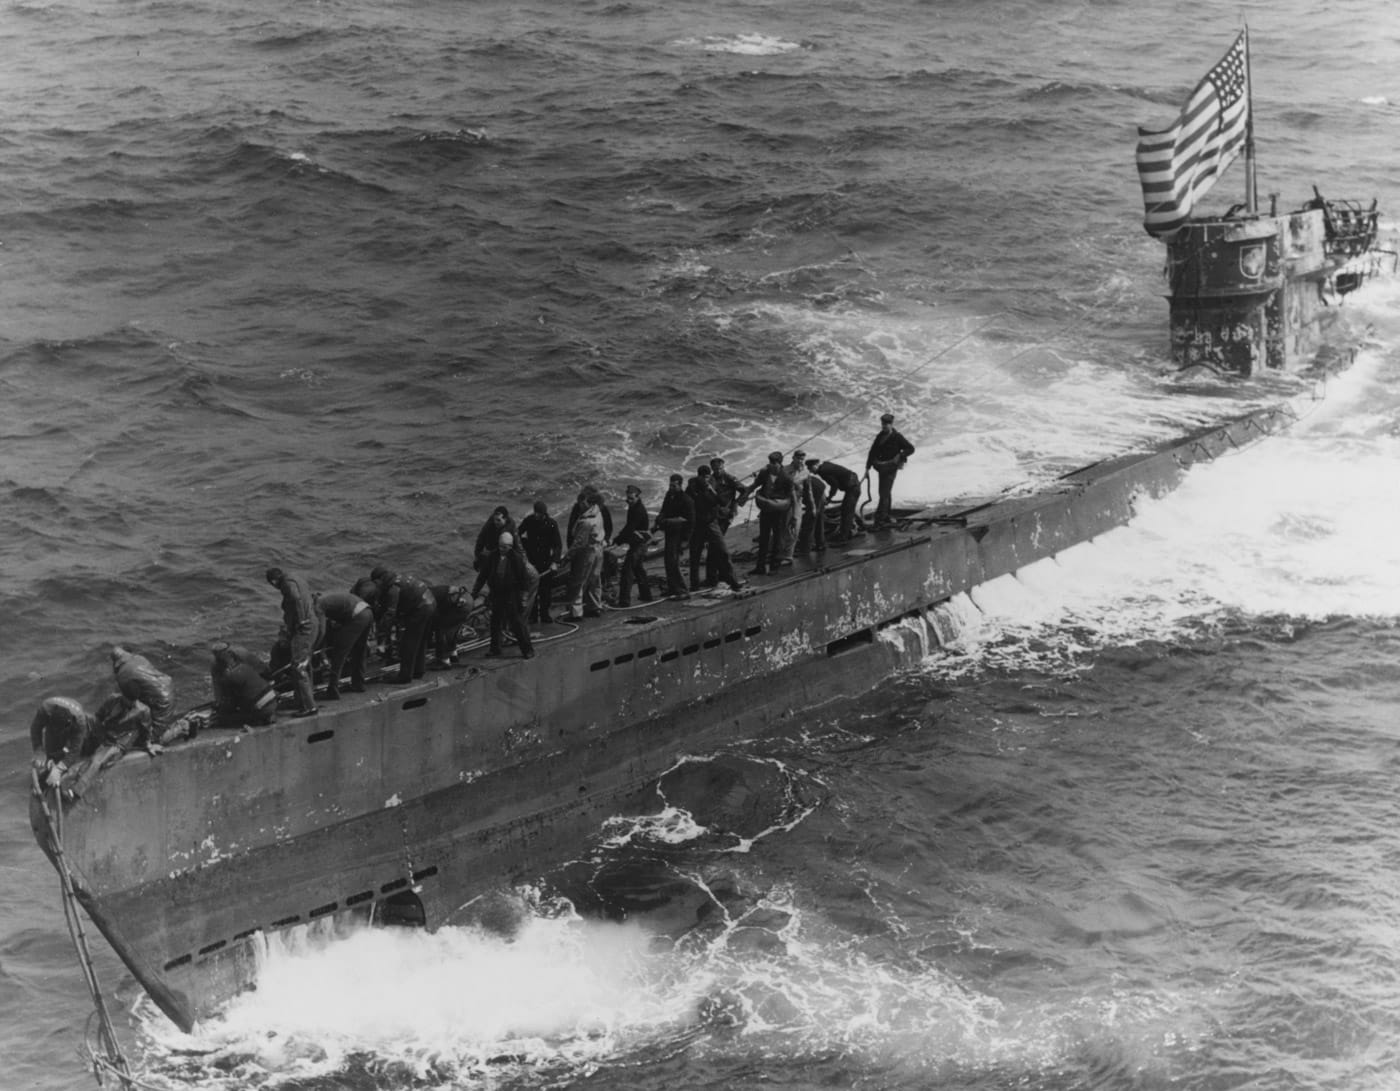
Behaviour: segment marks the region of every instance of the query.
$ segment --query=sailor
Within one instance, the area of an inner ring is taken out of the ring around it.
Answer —
[[[509,532],[514,536],[516,532],[516,526],[504,504],[496,507],[483,525],[477,536],[474,549],[474,569],[480,573],[486,559],[495,548],[499,534],[503,532]],[[473,591],[474,595],[479,594],[484,583],[484,579],[478,579],[477,584]]]
[[[596,493],[590,489],[585,491],[583,498],[587,506],[571,523],[568,559],[570,574],[568,590],[569,610],[564,616],[571,620],[600,616],[602,608],[601,570],[604,545],[604,528]]]
[[[155,741],[159,742],[173,720],[174,688],[171,677],[159,671],[143,656],[129,652],[119,644],[111,650],[111,660],[118,690],[130,704],[140,703],[149,711],[150,729]]]
[[[298,575],[286,573],[279,566],[268,567],[265,575],[267,582],[281,593],[283,617],[282,627],[285,634],[289,659],[288,668],[294,684],[298,706],[294,716],[303,717],[314,715],[317,711],[313,685],[312,654],[321,636],[320,624],[310,592],[304,580]]]
[[[423,677],[426,671],[427,637],[436,612],[436,601],[429,586],[414,576],[400,574],[379,565],[370,573],[379,588],[379,596],[384,605],[385,616],[398,627],[399,667],[395,680],[400,685]]]
[[[713,456],[709,461],[712,472],[711,477],[719,502],[716,512],[716,517],[722,534],[727,532],[737,512],[738,506],[746,500],[751,489],[742,485],[739,480],[725,470],[725,459],[719,456]]]
[[[519,527],[519,538],[526,556],[539,575],[538,591],[531,608],[528,620],[548,623],[552,621],[550,611],[559,567],[564,555],[563,542],[558,524],[550,514],[544,500],[538,498],[534,503],[532,513],[522,520]]]
[[[802,518],[796,548],[798,552],[824,551],[826,547],[825,534],[825,512],[828,489],[825,480],[815,472],[821,460],[807,459],[805,463],[806,474],[803,480],[802,493]]]
[[[653,594],[644,565],[646,552],[651,540],[649,514],[642,500],[640,487],[630,483],[625,490],[627,506],[626,522],[616,541],[628,549],[622,562],[617,604],[624,609],[630,608],[632,583],[636,584],[638,595],[642,602],[652,602]]]
[[[714,488],[712,466],[702,464],[687,488],[687,494],[691,496],[695,510],[690,552],[690,588],[692,592],[699,591],[699,566],[701,554],[705,555],[707,586],[714,587],[722,580],[737,592],[747,585],[735,575],[724,534],[719,525],[718,512],[720,501]]]
[[[785,535],[789,517],[794,505],[794,489],[792,481],[784,469],[782,451],[773,451],[768,457],[768,464],[756,474],[755,501],[759,508],[759,536],[757,564],[753,572],[760,575],[767,574],[770,569],[793,563],[785,556],[786,550]]]
[[[490,590],[490,643],[487,656],[501,656],[503,636],[507,630],[513,635],[521,650],[522,658],[534,657],[529,628],[525,622],[522,599],[531,591],[524,553],[515,547],[514,535],[504,530],[499,536],[496,548],[488,559],[485,569]]]
[[[364,692],[369,635],[374,621],[374,611],[368,602],[353,593],[334,591],[313,594],[314,605],[322,620],[329,670],[324,700],[339,700],[342,671],[348,662],[351,674],[351,691]]]
[[[220,640],[212,645],[211,682],[213,694],[213,727],[261,726],[272,723],[275,718],[276,704],[276,689],[267,676],[267,668],[248,650]]]
[[[462,627],[469,620],[474,604],[470,589],[464,585],[437,584],[429,586],[435,602],[435,611],[428,636],[433,646],[433,670],[454,665],[457,661],[456,650]]]
[[[828,485],[833,501],[838,490],[842,493],[840,524],[839,534],[842,539],[848,539],[865,532],[864,524],[857,514],[862,478],[852,470],[828,460],[808,460],[809,467],[815,461],[814,473]]]
[[[793,504],[789,512],[783,558],[790,562],[797,547],[799,530],[804,513],[808,494],[807,482],[810,472],[806,467],[806,452],[797,448],[784,468],[793,484]]]
[[[684,490],[684,477],[680,474],[672,474],[669,479],[669,487],[657,516],[654,529],[664,532],[664,559],[667,581],[667,596],[682,596],[687,593],[683,579],[680,560],[682,550],[690,541],[695,520],[694,501]]]
[[[151,710],[143,701],[118,693],[106,699],[99,707],[96,714],[99,752],[96,763],[105,765],[104,748],[113,747],[123,753],[137,748],[155,756],[163,751],[163,746],[153,739]]]
[[[689,546],[689,590],[693,593],[700,591],[699,571],[701,559],[707,554],[710,541],[705,529],[713,522],[718,530],[715,513],[720,501],[711,481],[713,469],[707,463],[697,467],[696,475],[687,482],[685,493],[693,500],[694,516]],[[709,557],[706,561],[707,581],[711,587],[717,585],[716,561]]]
[[[98,745],[99,738],[97,721],[76,700],[55,695],[42,701],[30,725],[30,740],[33,753],[33,768],[50,788],[58,788],[67,769],[82,759],[91,755]]]
[[[605,546],[613,541],[614,526],[612,516],[601,491],[590,483],[582,489],[570,511],[566,527],[566,537],[572,542],[573,530],[578,520],[591,506],[596,507],[601,523],[602,539]]]
[[[874,519],[875,527],[887,526],[891,522],[892,496],[893,483],[899,470],[903,468],[916,449],[904,436],[893,427],[894,415],[886,411],[881,417],[881,427],[874,439],[868,454],[866,470],[875,469],[877,474],[879,499]]]

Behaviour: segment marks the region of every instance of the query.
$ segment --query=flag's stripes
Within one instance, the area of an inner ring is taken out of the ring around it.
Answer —
[[[1219,63],[1198,83],[1176,121],[1165,130],[1139,129],[1137,161],[1146,210],[1145,227],[1153,235],[1169,235],[1187,220],[1196,201],[1203,196],[1239,153],[1247,134],[1249,118],[1247,34],[1243,31]]]

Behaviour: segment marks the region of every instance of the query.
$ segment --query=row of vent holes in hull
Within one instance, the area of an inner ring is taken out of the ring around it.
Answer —
[[[413,873],[412,880],[400,877],[380,886],[380,895],[390,895],[406,889],[409,885],[435,876],[439,871],[435,865]],[[221,940],[201,948],[197,953],[200,958],[225,948],[231,942],[238,942],[262,930],[256,926],[235,934],[231,941]],[[345,898],[345,908],[352,908],[375,898],[375,891],[363,891]],[[333,913],[340,907],[336,901],[310,910],[305,916],[308,921]],[[192,962],[196,955],[186,954],[165,963],[164,970],[169,971]],[[272,922],[271,929],[285,928],[301,922],[302,915],[296,914]]]
[[[731,643],[758,635],[762,630],[762,626],[755,626],[742,630],[735,630],[723,636],[710,639],[702,643],[687,645],[680,649],[671,649],[660,656],[660,662],[670,662],[680,657],[696,654],[702,649],[709,650],[724,644]],[[623,665],[636,659],[641,660],[655,655],[658,649],[654,646],[638,650],[636,653],[624,653],[614,658],[596,661],[590,665],[590,670],[594,672],[605,670],[614,665]]]

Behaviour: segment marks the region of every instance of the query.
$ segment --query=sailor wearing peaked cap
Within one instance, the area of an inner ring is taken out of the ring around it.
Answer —
[[[867,459],[866,470],[875,469],[878,477],[879,500],[874,520],[877,527],[891,523],[892,489],[896,474],[906,463],[908,457],[914,453],[915,448],[903,435],[893,428],[894,414],[887,412],[881,415],[881,427],[873,441]]]

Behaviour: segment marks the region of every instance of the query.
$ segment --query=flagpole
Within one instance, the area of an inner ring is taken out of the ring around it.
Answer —
[[[1257,190],[1255,168],[1255,154],[1252,95],[1252,77],[1248,27],[1246,23],[1243,32],[1247,103],[1245,147],[1245,160],[1246,212],[1252,215],[1257,213]]]

